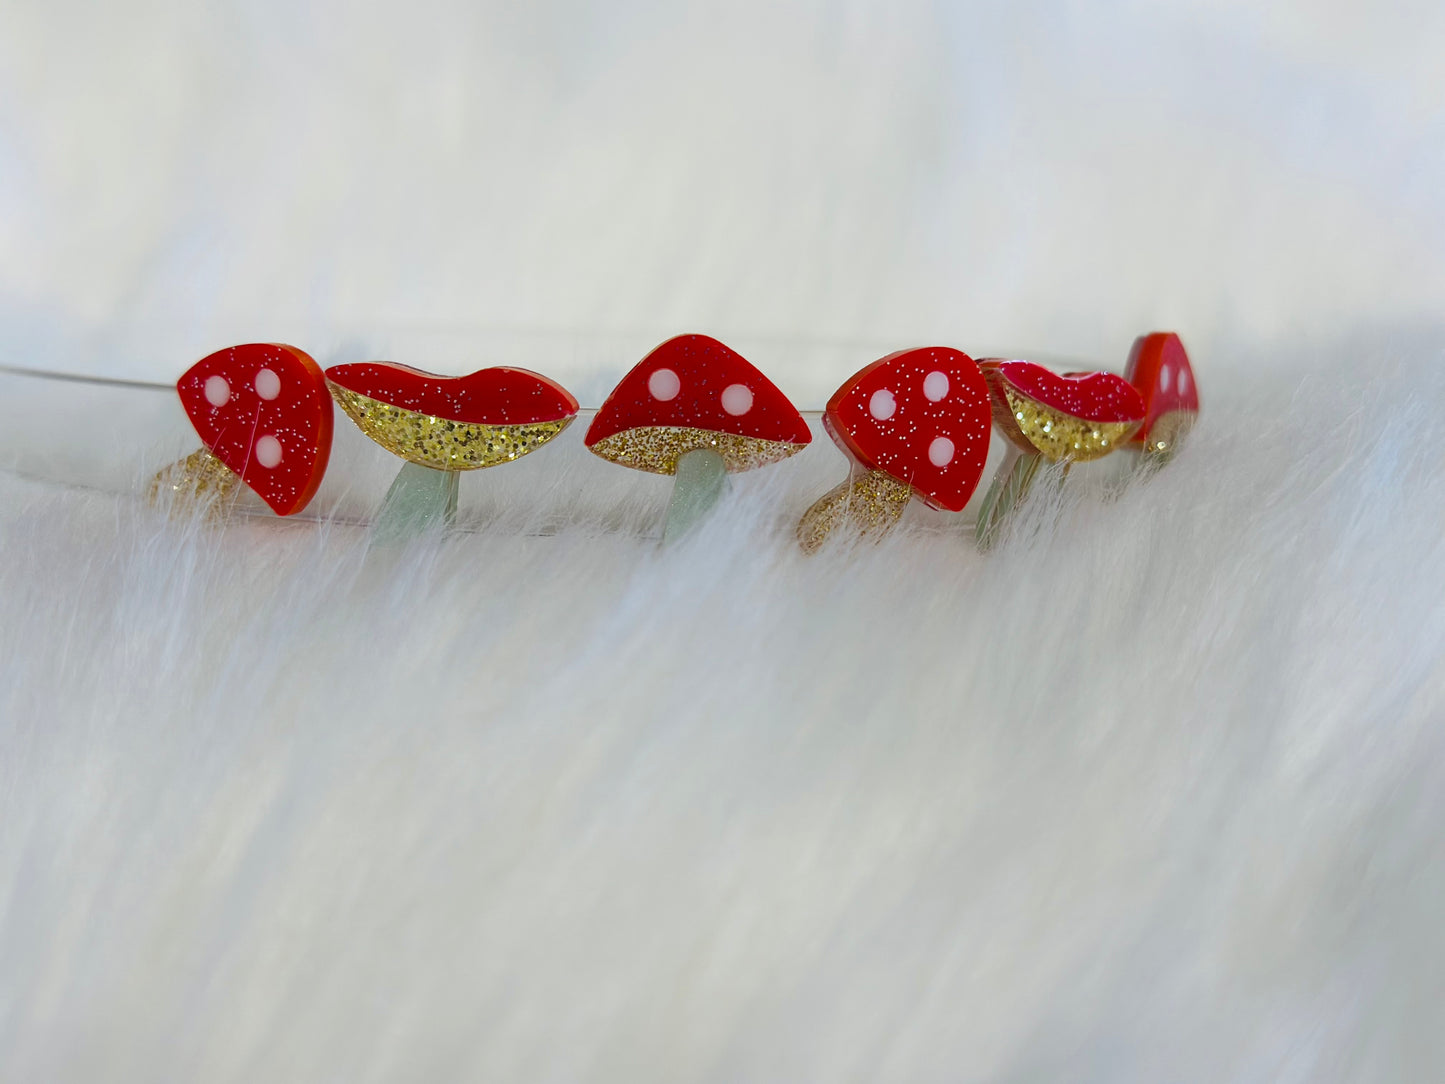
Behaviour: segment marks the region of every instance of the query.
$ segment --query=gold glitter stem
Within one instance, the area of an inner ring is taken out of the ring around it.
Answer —
[[[1151,469],[1157,469],[1165,465],[1173,458],[1195,421],[1195,415],[1188,411],[1171,411],[1159,417],[1151,427],[1148,435],[1138,447],[1143,455],[1143,462]]]
[[[166,510],[175,518],[187,518],[199,512],[207,522],[218,522],[226,517],[240,489],[241,479],[206,448],[201,449],[162,469],[153,476],[147,488],[147,499],[152,506]]]
[[[988,552],[996,542],[1001,528],[1026,500],[1037,476],[1047,460],[1041,454],[1020,452],[1016,447],[1010,447],[1005,460],[1001,463],[979,510],[975,525],[975,540],[981,552]],[[1063,475],[1067,474],[1070,464],[1066,460],[1063,465]]]
[[[675,481],[663,535],[663,543],[674,542],[702,520],[717,502],[726,488],[727,466],[723,456],[710,448],[700,448],[686,452],[677,459],[674,472]]]
[[[811,506],[799,521],[797,532],[798,543],[806,553],[814,553],[835,530],[846,525],[861,535],[877,541],[897,524],[912,495],[912,488],[882,472],[859,468],[853,473],[848,480],[831,490]]]

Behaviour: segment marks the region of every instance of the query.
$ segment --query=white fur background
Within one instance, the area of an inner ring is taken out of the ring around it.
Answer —
[[[1152,480],[1079,470],[1062,505],[1036,501],[1006,546],[980,558],[957,520],[921,513],[884,545],[800,556],[787,525],[843,468],[825,445],[743,484],[703,535],[663,552],[647,537],[666,498],[666,482],[600,465],[571,432],[525,462],[465,480],[471,500],[529,464],[547,470],[534,498],[468,512],[473,533],[368,558],[360,528],[256,517],[217,531],[169,525],[136,498],[2,476],[1,577],[0,1059],[6,1080],[1431,1080],[1442,1061],[1445,858],[1445,552],[1440,353],[1395,342],[1394,349],[1295,359],[1264,379],[1249,364],[1213,366],[1209,415],[1180,459]]]
[[[222,530],[166,521],[137,497],[146,472],[187,449],[186,422],[166,393],[0,380],[0,1080],[1427,1081],[1445,1064],[1445,420],[1445,82],[1438,6],[1293,4],[464,5],[10,3],[0,6],[0,324],[7,363],[166,380],[215,344],[289,338],[327,362],[379,354],[441,369],[517,360],[561,377],[591,405],[644,349],[675,330],[710,330],[739,345],[806,407],[883,349],[928,341],[1120,362],[1137,330],[1176,326],[1194,351],[1206,415],[1182,457],[1152,479],[1119,462],[1077,471],[1062,499],[1037,498],[998,551],[979,557],[958,520],[918,508],[883,546],[797,553],[790,524],[845,468],[828,443],[738,484],[707,531],[666,552],[652,543],[667,483],[603,465],[580,449],[580,424],[534,457],[463,481],[466,533],[368,554],[361,527],[395,467],[344,421],[316,520],[242,517]]]

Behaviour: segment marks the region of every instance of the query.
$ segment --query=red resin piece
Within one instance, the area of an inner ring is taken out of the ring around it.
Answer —
[[[724,344],[703,334],[679,335],[659,345],[624,377],[600,408],[587,433],[585,443],[588,448],[608,437],[634,429],[660,427],[694,429],[753,439],[800,445],[807,445],[812,437],[805,420],[783,393],[757,368]]]
[[[1138,338],[1134,343],[1124,375],[1141,394],[1146,408],[1144,423],[1132,438],[1134,442],[1146,442],[1154,423],[1166,415],[1177,412],[1193,415],[1198,414],[1199,404],[1197,388],[1188,355],[1178,335],[1170,332],[1155,332]]]
[[[461,423],[495,426],[532,424],[573,417],[579,409],[577,401],[565,388],[545,376],[524,369],[505,367],[486,368],[464,376],[440,376],[388,361],[336,365],[327,370],[325,376],[339,387],[398,408]]]
[[[210,452],[260,496],[280,516],[301,511],[315,494],[327,467],[332,439],[333,410],[323,371],[311,357],[297,348],[276,344],[245,344],[218,351],[197,362],[177,382],[177,392],[195,429]]]
[[[977,364],[966,354],[944,346],[897,351],[865,367],[841,386],[828,402],[823,424],[847,455],[868,469],[880,471],[911,487],[915,496],[931,506],[957,512],[963,509],[978,485],[988,454],[992,413],[986,382]]]
[[[986,359],[979,363],[986,373],[995,374],[1024,395],[1062,414],[1097,423],[1121,423],[1138,422],[1144,415],[1144,403],[1134,386],[1124,378],[1109,372],[1072,373],[1060,375],[1038,364],[1020,360]]]

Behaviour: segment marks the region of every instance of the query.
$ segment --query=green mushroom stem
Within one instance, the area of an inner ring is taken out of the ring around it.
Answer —
[[[1002,527],[1025,501],[1042,467],[1047,465],[1048,460],[1040,454],[1023,452],[1011,445],[1007,457],[998,469],[980,507],[975,524],[975,541],[980,551],[987,552],[997,541]],[[1067,473],[1070,464],[1065,460],[1059,482]]]
[[[372,528],[372,543],[379,545],[398,545],[429,531],[449,528],[455,523],[459,489],[459,472],[439,470],[406,461],[389,488]]]
[[[727,473],[725,460],[718,452],[709,448],[698,448],[686,452],[677,459],[674,472],[675,480],[663,533],[663,544],[673,543],[686,534],[711,511],[727,488]]]

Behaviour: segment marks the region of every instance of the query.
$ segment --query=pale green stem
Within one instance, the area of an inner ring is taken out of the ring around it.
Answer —
[[[675,482],[663,535],[664,544],[674,542],[688,531],[710,511],[722,494],[726,485],[726,465],[721,455],[710,449],[695,449],[685,453],[676,461]]]
[[[975,526],[975,539],[980,550],[987,552],[993,545],[1003,524],[1024,501],[1039,470],[1045,461],[1041,455],[1022,453],[1010,447],[1007,459],[1001,464],[980,507]]]
[[[408,462],[401,469],[387,493],[372,529],[373,544],[388,545],[401,544],[424,532],[450,527],[455,522],[459,485],[458,472],[437,470]]]

